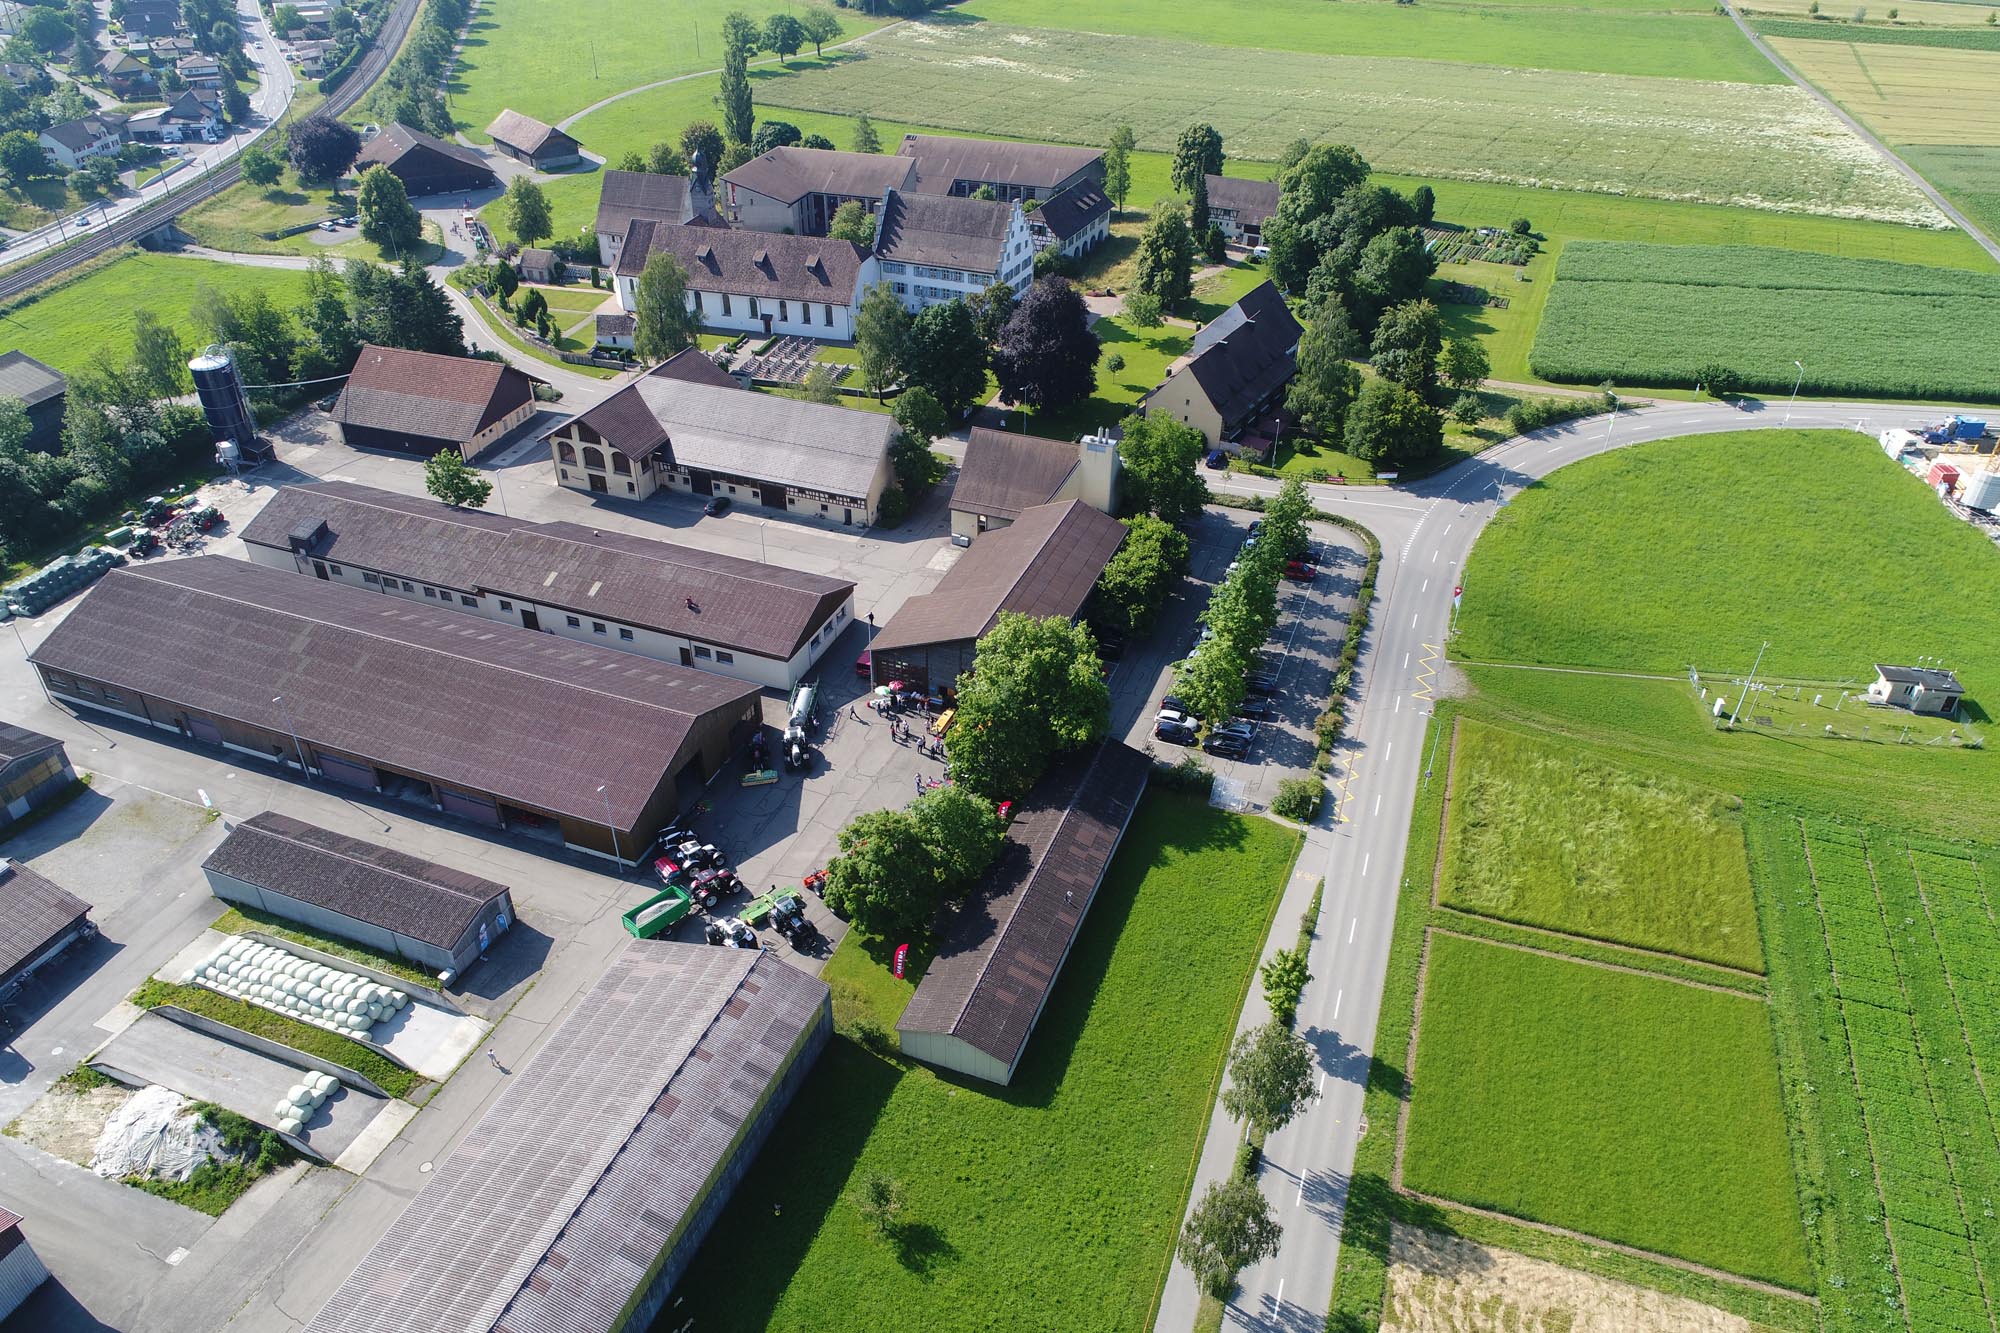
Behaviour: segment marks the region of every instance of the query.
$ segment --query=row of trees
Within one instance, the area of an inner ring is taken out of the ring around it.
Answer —
[[[1063,278],[1038,278],[1018,301],[1008,284],[996,282],[978,294],[933,305],[912,317],[888,284],[878,284],[866,293],[856,315],[855,340],[861,383],[878,394],[895,384],[926,389],[954,422],[982,398],[989,369],[1008,400],[1039,412],[1062,410],[1094,392],[1100,342],[1091,328],[1082,296]]]
[[[1258,538],[1245,549],[1200,616],[1210,634],[1179,669],[1176,690],[1197,716],[1213,721],[1229,718],[1245,696],[1245,682],[1277,618],[1277,590],[1286,562],[1302,558],[1310,543],[1306,520],[1312,506],[1301,482],[1289,478],[1267,507]]]
[[[441,90],[452,63],[459,32],[468,19],[467,0],[426,0],[424,11],[414,31],[384,73],[369,102],[377,120],[396,121],[449,140],[456,127]]]

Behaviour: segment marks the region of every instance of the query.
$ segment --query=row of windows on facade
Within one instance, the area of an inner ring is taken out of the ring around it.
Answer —
[[[905,275],[964,284],[991,284],[993,273],[963,271],[956,269],[922,265],[906,265],[900,262],[886,261],[881,266],[884,273],[895,275]],[[899,284],[897,290],[903,290]]]
[[[725,317],[734,317],[731,293],[706,293],[696,290],[691,293],[695,312],[699,314],[717,313]],[[781,322],[790,322],[792,301],[779,299],[776,319]],[[796,302],[799,312],[799,322],[808,325],[812,323],[812,302]],[[756,296],[748,296],[748,317],[759,318],[765,314]],[[833,307],[829,304],[822,304],[823,324],[830,329],[834,324]],[[719,298],[719,312],[712,310],[704,300],[704,296]]]
[[[106,704],[116,707],[125,705],[123,698],[109,687],[104,687],[100,690],[81,680],[54,672],[47,672],[44,679],[54,689],[72,692],[81,697],[102,699]]]
[[[399,584],[402,591],[414,593],[417,589],[409,581],[363,572],[362,577],[364,583],[395,589]],[[450,603],[455,595],[448,590],[424,586],[420,589],[425,597]],[[464,607],[478,608],[478,598],[460,593],[455,596]],[[608,628],[605,622],[592,620],[591,629],[594,634],[608,635]],[[631,628],[617,627],[618,637],[623,641],[634,641],[635,635]],[[734,662],[733,654],[717,649],[714,659],[725,664]],[[512,600],[498,599],[498,608],[503,613],[511,613],[515,610]],[[581,618],[568,614],[565,618],[568,628],[581,629]],[[693,649],[695,657],[708,658],[711,650],[698,646]],[[344,575],[343,567],[330,563],[329,570],[335,576]]]
[[[582,450],[583,466],[600,471],[606,470],[606,461],[604,452],[595,447],[585,446]],[[616,450],[610,450],[610,470],[620,475],[632,475],[632,467],[629,457]],[[568,442],[559,440],[557,444],[559,461],[575,466],[578,460],[576,448]]]

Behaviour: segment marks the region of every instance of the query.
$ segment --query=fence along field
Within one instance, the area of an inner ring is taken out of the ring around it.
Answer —
[[[758,93],[768,105],[842,114],[915,114],[946,129],[1059,142],[1100,142],[1110,125],[1130,123],[1141,148],[1169,152],[1186,123],[1203,119],[1217,126],[1232,156],[1272,161],[1297,136],[1351,143],[1380,170],[1935,226],[1944,221],[1914,187],[1800,88],[1206,46],[1172,39],[1055,31],[958,20],[906,24],[884,30],[835,68],[768,82]]]
[[[1762,957],[1737,802],[1653,775],[1582,758],[1574,749],[1466,720],[1460,724],[1452,758],[1452,787],[1439,900],[1445,906],[1520,923],[1761,972]]]
[[[1561,382],[1693,387],[1700,367],[1718,362],[1741,375],[1747,389],[1789,394],[1803,362],[1802,393],[1972,401],[2000,401],[2000,274],[1945,273],[1917,266],[1816,256],[1765,248],[1578,242],[1565,247],[1530,356],[1534,373]]]
[[[1760,877],[1766,880],[1775,1001],[1795,1011],[1779,1027],[1800,1066],[1791,1076],[1795,1112],[1806,1118],[1811,1149],[1822,1165],[1822,1302],[1831,1328],[1985,1331],[1993,1327],[2000,1265],[2000,1140],[1990,1082],[2000,1076],[1991,995],[2000,966],[2000,933],[1994,917],[1999,862],[1991,850],[1931,842],[1898,832],[1773,811],[1759,821]]]

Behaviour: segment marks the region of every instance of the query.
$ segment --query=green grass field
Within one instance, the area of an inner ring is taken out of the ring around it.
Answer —
[[[1097,0],[1085,7],[1058,0],[985,0],[974,11],[990,23],[1150,38],[1168,30],[1178,39],[1217,46],[1328,55],[1414,57],[1526,68],[1573,70],[1768,84],[1783,78],[1719,14],[1683,2],[1673,14],[1640,7],[1434,3],[1412,6],[1372,2],[1328,5],[1319,0],[1287,0],[1171,6],[1173,18],[1164,24],[1159,0]]]
[[[2000,146],[1945,145],[1899,145],[1897,152],[1990,236],[2000,232]]]
[[[1781,19],[1757,19],[1751,25],[1762,36],[1784,39],[1820,41],[1843,44],[1878,45],[1911,45],[2000,52],[2000,29],[1981,27],[1947,28],[1923,27],[1894,27]]]
[[[1762,430],[1636,445],[1567,466],[1521,494],[1490,525],[1469,559],[1455,657],[1684,674],[1691,663],[1706,673],[1747,671],[1765,640],[1764,674],[1791,679],[1838,681],[1872,673],[1869,664],[1943,652],[1966,680],[1973,701],[2000,698],[2000,624],[1987,611],[2000,597],[2000,551],[1970,526],[1953,518],[1918,480],[1884,456],[1872,439],[1854,432]],[[1936,585],[1955,589],[1950,599],[1927,594]]]
[[[66,372],[82,371],[102,355],[121,365],[131,352],[131,316],[136,309],[149,309],[193,346],[201,341],[190,314],[191,300],[204,286],[233,294],[263,288],[281,308],[302,301],[307,274],[297,271],[248,267],[191,258],[178,258],[135,251],[103,268],[90,270],[65,285],[2,310],[11,345]]]
[[[834,1041],[709,1237],[694,1269],[715,1279],[683,1284],[687,1302],[674,1313],[703,1329],[875,1330],[886,1311],[939,1333],[1000,1327],[1135,1331],[1146,1328],[1180,1218],[1236,1011],[1298,841],[1270,822],[1225,815],[1186,797],[1154,793],[1138,810],[1012,1085],[1004,1090],[876,1056],[846,1038]],[[891,1028],[908,989],[880,978],[880,967],[845,943],[827,970],[842,1014]],[[846,1195],[876,1170],[903,1180],[910,1200],[907,1222],[893,1238],[872,1236]]]
[[[1518,69],[1428,61],[1225,49],[1162,37],[1101,36],[961,21],[899,25],[871,39],[862,57],[761,89],[769,104],[849,115],[925,106],[946,127],[1059,141],[1093,137],[1120,121],[1132,124],[1142,148],[1167,151],[1186,122],[1202,118],[1216,125],[1234,155],[1269,161],[1297,136],[1349,141],[1383,170],[1927,224],[1939,221],[1922,195],[1800,88]]]
[[[450,86],[454,119],[477,143],[489,142],[484,130],[507,107],[552,124],[599,100],[645,84],[719,66],[722,52],[721,22],[725,13],[739,10],[760,23],[774,12],[802,13],[815,6],[793,0],[600,0],[584,6],[566,0],[488,0],[470,25]],[[845,40],[881,26],[857,8],[838,10]],[[603,151],[586,137],[586,148]]]
[[[1404,1160],[1404,1181],[1411,1188],[1800,1289],[1812,1286],[1793,1179],[1766,1006],[1759,1000],[1433,932],[1431,938]]]
[[[1878,261],[1836,259],[1768,248],[1575,243],[1564,250],[1530,355],[1534,372],[1560,382],[1693,387],[1701,366],[1718,362],[1737,370],[1752,391],[1789,393],[1803,361],[1803,393],[1984,401],[2000,397],[2000,275],[1975,275]]]
[[[1523,924],[1760,971],[1763,963],[1736,801],[1693,789],[1646,772],[1580,760],[1566,747],[1474,722],[1461,723],[1453,755],[1453,794],[1438,898],[1447,906]]]

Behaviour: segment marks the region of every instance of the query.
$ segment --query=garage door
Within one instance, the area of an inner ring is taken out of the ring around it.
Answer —
[[[372,767],[346,759],[320,754],[318,758],[321,771],[326,777],[343,784],[373,791],[375,784],[375,771]]]
[[[193,739],[210,744],[220,745],[223,740],[218,726],[212,721],[202,718],[191,716],[187,720]]]
[[[444,811],[498,828],[501,822],[497,804],[489,799],[466,794],[439,787]]]

